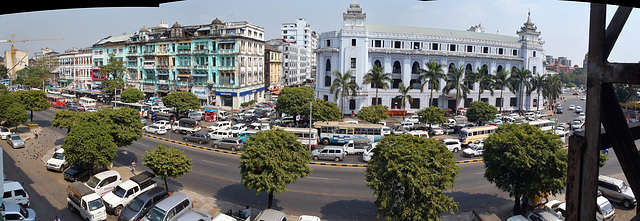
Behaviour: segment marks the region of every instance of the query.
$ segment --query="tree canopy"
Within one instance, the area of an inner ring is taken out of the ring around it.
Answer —
[[[25,90],[23,91],[18,91],[11,93],[16,97],[16,101],[22,104],[26,110],[31,111],[31,122],[33,122],[33,111],[42,111],[46,110],[51,106],[44,92],[39,90]]]
[[[18,103],[14,103],[14,104],[8,107],[2,111],[5,119],[8,124],[12,125],[16,125],[16,130],[18,125],[27,122],[28,118],[26,111],[26,110],[22,104]]]
[[[98,124],[91,122],[83,121],[75,124],[73,129],[68,134],[65,139],[65,143],[61,146],[65,150],[63,154],[68,162],[72,164],[82,161],[93,166],[104,167],[109,166],[117,153],[116,144],[113,139],[109,134],[106,124]]]
[[[269,194],[268,208],[272,208],[273,194],[279,193],[287,190],[287,184],[294,182],[298,179],[309,175],[311,171],[307,164],[309,163],[311,158],[310,154],[302,143],[298,141],[294,134],[285,131],[281,129],[274,129],[276,130],[261,131],[252,136],[245,145],[245,149],[240,158],[241,180],[245,187],[251,189],[255,189],[258,193],[263,191]]]
[[[175,108],[177,111],[191,109],[201,109],[200,101],[195,94],[189,92],[175,91],[162,98],[162,100],[165,106]]]
[[[146,151],[146,154],[143,160],[143,164],[153,171],[154,174],[161,177],[164,181],[167,192],[169,191],[167,183],[167,178],[170,177],[174,178],[178,178],[183,175],[189,173],[193,167],[193,163],[191,159],[184,155],[183,151],[180,150],[174,147],[167,148],[162,145],[158,145],[157,148],[151,151]]]
[[[447,122],[447,118],[445,116],[445,111],[442,109],[438,107],[434,106],[429,106],[431,107],[424,108],[418,111],[417,114],[419,116],[420,122],[424,123],[435,124],[442,124]]]
[[[123,59],[116,59],[114,54],[109,54],[109,58],[107,63],[99,67],[100,74],[106,78],[102,82],[102,88],[105,92],[109,93],[113,93],[116,89],[120,89],[124,88],[124,82],[123,77],[124,79],[126,69],[122,60]]]
[[[315,97],[313,89],[309,87],[284,87],[278,96],[278,98],[275,109],[278,112],[284,113],[295,116],[298,115],[308,115],[309,111],[309,100]]]
[[[456,163],[453,153],[446,148],[442,143],[436,140],[417,136],[405,135],[399,136],[387,136],[379,141],[365,172],[365,182],[374,192],[375,204],[378,208],[378,216],[383,216],[388,220],[439,220],[440,213],[451,212],[459,205],[454,199],[443,194],[443,192],[454,187],[455,179],[460,170]]]
[[[468,121],[473,122],[478,122],[478,123],[482,122],[489,121],[496,118],[497,110],[497,108],[484,101],[474,101],[476,102],[471,102],[469,107],[467,110],[467,117]]]
[[[50,121],[52,122],[52,126],[60,128],[66,128],[68,133],[71,129],[73,125],[79,118],[79,116],[83,113],[69,110],[62,110],[56,112],[54,118]]]
[[[139,90],[135,88],[126,88],[121,94],[121,101],[127,103],[135,103],[145,98],[144,93]]]
[[[519,215],[522,209],[520,203],[521,196],[529,199],[547,194],[555,195],[559,193],[567,183],[567,152],[562,149],[562,142],[557,135],[542,131],[537,127],[526,124],[503,124],[491,135],[484,141],[484,153],[483,160],[486,167],[484,177],[499,189],[508,192],[510,196],[515,198],[514,213]]]
[[[374,124],[381,121],[381,120],[385,120],[389,118],[388,111],[388,107],[383,105],[375,105],[371,106],[366,106],[361,108],[358,112],[357,117],[360,119]]]
[[[82,121],[86,121],[105,125],[104,128],[112,138],[114,142],[118,147],[122,147],[130,145],[143,135],[142,127],[144,126],[140,121],[140,116],[138,112],[130,108],[122,108],[116,109],[106,108],[108,109],[103,109],[97,112],[85,112],[82,116]]]
[[[320,99],[315,99],[313,102],[313,107],[312,105],[313,111],[313,119],[317,121],[335,121],[340,119],[340,110],[336,103],[327,101]],[[307,115],[310,113],[308,111],[309,107],[305,105],[306,111],[307,111],[305,115]]]

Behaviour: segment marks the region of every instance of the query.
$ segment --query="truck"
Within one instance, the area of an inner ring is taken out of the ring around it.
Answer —
[[[67,192],[67,197],[68,205],[71,211],[79,213],[83,220],[93,221],[97,221],[106,220],[107,216],[106,209],[104,205],[101,197],[91,189],[81,182],[77,181],[68,185]]]
[[[189,134],[198,132],[201,130],[201,126],[200,126],[198,121],[196,120],[191,119],[187,118],[182,118],[179,120],[174,122],[171,127],[172,130],[177,133]]]
[[[355,140],[351,140],[347,143],[343,145],[344,149],[345,152],[350,155],[357,154],[361,154],[365,152],[365,151],[370,145],[366,143],[357,143],[353,141]]]
[[[114,212],[112,213],[118,217],[123,207],[130,203],[133,199],[142,193],[147,191],[157,186],[157,183],[153,179],[156,175],[148,171],[145,171],[132,177],[128,180],[116,186],[114,190],[108,193],[102,197],[108,212]]]

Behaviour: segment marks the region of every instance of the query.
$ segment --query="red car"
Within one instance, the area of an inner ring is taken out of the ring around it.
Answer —
[[[572,94],[574,95],[578,95],[580,94],[576,92],[574,93]]]

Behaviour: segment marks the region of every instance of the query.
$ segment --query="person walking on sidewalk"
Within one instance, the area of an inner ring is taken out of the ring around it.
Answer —
[[[135,171],[136,164],[135,160],[132,160],[131,167],[132,167],[132,171],[135,176],[136,173],[136,169]]]

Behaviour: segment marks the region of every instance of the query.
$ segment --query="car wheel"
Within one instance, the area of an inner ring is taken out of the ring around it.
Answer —
[[[214,148],[219,149],[219,147],[216,143],[216,145],[214,145]]]
[[[622,201],[624,207],[626,208],[630,208],[632,207],[632,203],[627,199],[625,199],[624,201],[623,199],[623,203]]]
[[[330,140],[328,138],[324,138],[322,141],[323,144],[325,145],[329,145],[330,144]]]
[[[200,140],[199,139],[198,144],[202,144],[202,140]]]
[[[231,151],[235,151],[234,152],[236,151],[236,147],[235,146],[231,148]]]
[[[114,210],[114,214],[115,216],[119,216],[122,209],[123,208],[122,205],[117,206]]]
[[[189,140],[185,138],[184,137],[183,141],[186,142]]]
[[[457,153],[459,151],[458,148],[454,148],[453,151],[455,153]]]
[[[318,156],[313,156],[313,160],[316,161],[319,159]]]
[[[335,162],[339,162],[340,160],[339,156],[338,158],[337,156],[335,159]]]
[[[154,134],[157,135],[158,135],[158,131],[155,131]]]

